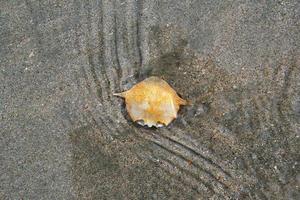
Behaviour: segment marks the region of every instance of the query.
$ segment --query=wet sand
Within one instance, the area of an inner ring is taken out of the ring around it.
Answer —
[[[300,103],[300,1],[218,1],[176,0],[172,1],[132,0],[44,1],[28,0],[24,1],[0,1],[0,199],[299,199],[300,175],[299,171]],[[113,93],[126,90],[138,82],[152,75],[162,77],[184,98],[192,102],[190,106],[182,107],[176,120],[164,128],[145,128],[132,122],[127,114],[123,99],[114,97]]]

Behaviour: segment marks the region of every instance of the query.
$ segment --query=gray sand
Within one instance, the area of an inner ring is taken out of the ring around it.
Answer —
[[[0,199],[230,199],[299,199],[300,173],[300,142],[300,2],[296,0],[286,1],[260,1],[146,0],[73,0],[40,1],[34,0],[0,1]],[[182,108],[177,119],[167,127],[158,129],[141,127],[132,122],[126,112],[123,99],[112,97],[113,92],[124,91],[143,79],[153,75],[160,76],[170,83],[182,97],[190,100],[194,104]]]

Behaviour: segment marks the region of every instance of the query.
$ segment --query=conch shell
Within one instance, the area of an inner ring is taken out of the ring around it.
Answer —
[[[181,105],[187,105],[187,101],[179,97],[174,89],[165,81],[160,78],[152,76],[133,86],[130,90],[121,93],[117,93],[113,95],[119,96],[125,98],[126,108],[132,120],[142,125],[146,125],[149,127],[155,126],[156,127],[162,127],[163,125],[167,126],[171,121],[177,117],[177,113]]]

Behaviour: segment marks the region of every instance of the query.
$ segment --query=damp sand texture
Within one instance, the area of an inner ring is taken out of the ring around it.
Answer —
[[[178,0],[168,1],[146,0],[130,0],[44,1],[30,0],[22,1],[0,1],[0,199],[299,199],[300,105],[300,33],[300,4],[298,0],[282,1],[230,1]],[[126,111],[123,99],[113,97],[113,93],[127,90],[137,83],[151,76],[158,76],[167,81],[182,98],[189,100],[194,104],[181,108],[176,119],[165,128],[146,128],[133,123]]]

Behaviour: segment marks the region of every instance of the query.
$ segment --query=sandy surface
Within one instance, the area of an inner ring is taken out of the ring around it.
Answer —
[[[300,142],[300,4],[298,0],[284,1],[265,1],[141,0],[73,0],[40,1],[34,0],[0,1],[0,199],[230,199],[299,199],[300,175]],[[194,104],[182,108],[177,119],[169,127],[158,129],[145,128],[131,122],[125,110],[123,100],[112,96],[113,92],[119,92],[152,75],[160,76],[170,83],[182,97],[190,100]]]

